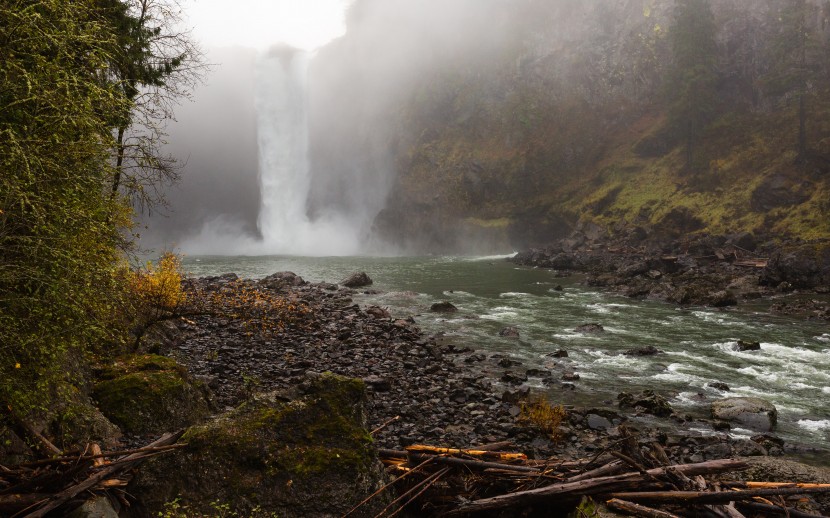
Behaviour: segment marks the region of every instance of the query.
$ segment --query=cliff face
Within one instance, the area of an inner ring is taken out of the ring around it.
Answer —
[[[645,226],[673,236],[688,232],[750,232],[808,238],[830,238],[830,160],[830,99],[826,72],[813,74],[805,98],[808,105],[807,130],[809,155],[797,156],[798,108],[792,91],[782,93],[770,87],[777,42],[783,29],[776,25],[786,1],[712,0],[712,11],[717,33],[717,94],[712,115],[695,141],[694,162],[687,165],[685,140],[670,116],[666,76],[674,63],[670,35],[674,20],[674,1],[552,2],[544,0],[460,2],[448,13],[436,2],[427,2],[404,20],[391,20],[379,11],[378,0],[357,1],[346,36],[318,54],[311,78],[326,76],[312,97],[312,104],[322,107],[312,125],[313,199],[320,205],[343,203],[341,190],[334,188],[324,171],[349,169],[349,174],[373,177],[382,188],[372,193],[375,234],[410,251],[479,252],[545,243],[566,233],[581,219],[610,227]],[[827,40],[819,19],[808,18],[816,46]],[[391,11],[406,0],[386,0],[381,4]],[[816,8],[809,12],[818,18],[823,12]],[[817,61],[814,68],[824,70],[825,63]]]

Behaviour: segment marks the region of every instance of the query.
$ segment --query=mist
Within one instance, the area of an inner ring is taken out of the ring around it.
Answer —
[[[680,143],[665,122],[665,81],[673,60],[666,32],[671,25],[675,1],[639,0],[355,0],[347,11],[346,34],[311,53],[277,44],[265,52],[239,48],[211,50],[207,59],[217,65],[191,103],[178,109],[178,122],[170,127],[170,152],[184,160],[181,185],[168,193],[169,215],[145,218],[144,245],[179,249],[190,254],[284,254],[319,255],[456,253],[475,254],[503,253],[567,235],[580,221],[602,216],[613,202],[594,199],[605,187],[604,169],[627,137],[635,159],[662,160]],[[769,59],[770,20],[774,20],[779,1],[712,0],[723,66],[718,92],[722,106],[754,112],[775,110],[780,99],[761,90]],[[643,219],[660,208],[656,204],[624,207]]]

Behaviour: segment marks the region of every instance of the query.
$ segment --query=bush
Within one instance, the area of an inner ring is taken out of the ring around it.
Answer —
[[[560,438],[559,426],[566,415],[564,407],[560,405],[552,406],[544,397],[540,396],[522,402],[520,406],[521,411],[518,418],[520,424],[538,429],[541,432],[546,434],[552,441],[557,442]]]

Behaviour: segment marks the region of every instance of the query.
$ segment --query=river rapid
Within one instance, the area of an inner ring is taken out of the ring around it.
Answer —
[[[520,267],[506,261],[506,257],[397,257],[191,256],[184,259],[184,270],[194,277],[233,272],[241,277],[260,278],[279,271],[291,271],[311,282],[336,282],[357,271],[364,271],[375,281],[367,293],[354,296],[357,304],[387,307],[394,317],[413,317],[425,333],[438,334],[457,347],[469,347],[489,356],[497,354],[522,363],[509,369],[520,374],[529,369],[553,370],[556,380],[570,371],[579,374],[575,390],[564,390],[559,382],[546,386],[540,378],[529,377],[527,384],[537,391],[548,392],[551,401],[595,407],[616,407],[616,394],[651,389],[665,396],[677,411],[705,418],[712,400],[731,396],[753,396],[770,400],[780,412],[776,434],[789,442],[800,443],[829,452],[820,456],[830,461],[830,331],[826,323],[799,321],[769,315],[764,302],[723,310],[693,307],[683,308],[660,302],[635,300],[584,287],[580,276],[558,277],[553,271]],[[460,310],[452,314],[432,313],[429,306],[438,301],[449,301]],[[663,353],[651,356],[623,356],[623,351],[652,345]],[[598,322],[606,331],[588,335],[575,331],[576,326]],[[738,340],[761,342],[761,350],[741,352],[735,350]],[[518,329],[520,338],[502,337],[498,333],[508,325]],[[485,364],[499,380],[505,369],[489,359]],[[729,433],[734,436],[752,436],[755,432],[734,427]],[[689,428],[708,434],[715,432],[704,422]],[[729,392],[708,386],[713,382],[727,383]],[[568,358],[555,358],[551,354],[560,349],[568,352]]]

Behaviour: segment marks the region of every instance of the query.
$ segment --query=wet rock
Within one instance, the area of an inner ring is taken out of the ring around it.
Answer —
[[[67,518],[119,518],[119,513],[113,506],[112,502],[106,496],[96,495],[85,502],[71,513],[67,515]]]
[[[666,399],[652,390],[645,390],[638,394],[620,393],[617,397],[619,408],[632,408],[638,411],[660,417],[667,417],[673,414],[673,409]]]
[[[602,325],[595,323],[582,324],[573,330],[576,332],[587,334],[594,334],[601,333],[605,331]]]
[[[518,374],[509,371],[504,373],[500,379],[503,382],[513,385],[518,385],[523,383],[527,381],[527,376]]]
[[[128,490],[142,501],[147,515],[155,516],[163,512],[165,503],[177,499],[195,515],[214,515],[210,502],[219,502],[229,507],[230,513],[248,516],[257,508],[260,513],[291,517],[341,516],[384,484],[387,478],[373,448],[373,441],[366,428],[365,392],[362,381],[324,374],[307,381],[306,394],[298,399],[287,400],[287,394],[266,394],[260,395],[221,418],[188,430],[183,439],[188,446],[175,454],[153,458],[142,466]],[[365,512],[374,516],[389,500],[382,496],[379,501],[370,501]]]
[[[708,305],[719,308],[734,306],[738,304],[737,297],[729,290],[721,290],[711,293],[708,297]]]
[[[613,425],[611,421],[604,417],[596,414],[591,413],[586,416],[586,422],[588,427],[593,430],[605,430],[612,427]]]
[[[286,271],[284,272],[278,272],[268,276],[258,281],[258,285],[272,289],[281,290],[290,287],[298,287],[306,284],[306,282],[299,276],[292,272]]]
[[[719,382],[711,382],[706,385],[708,386],[715,389],[722,391],[730,391],[730,390],[729,386],[725,383]]]
[[[717,431],[727,431],[731,429],[731,426],[729,422],[725,421],[714,420],[712,424],[713,429]]]
[[[527,388],[514,391],[504,391],[501,397],[501,401],[505,403],[517,404],[529,397],[530,392],[530,388]]]
[[[521,365],[520,361],[513,360],[509,358],[501,358],[498,362],[499,367],[508,368],[514,366]]]
[[[438,302],[431,305],[430,310],[434,312],[445,313],[454,313],[458,311],[458,308],[451,303],[447,301],[441,301],[443,302]]]
[[[375,391],[378,392],[385,392],[391,390],[392,384],[390,380],[386,378],[377,375],[374,375],[363,378],[364,383]]]
[[[651,345],[642,347],[629,349],[623,352],[622,354],[630,356],[649,356],[659,354],[664,352]]]
[[[580,375],[576,373],[572,372],[567,372],[562,375],[562,380],[567,381],[576,381],[580,380]]]
[[[565,349],[560,349],[556,351],[545,356],[547,356],[555,358],[563,358],[568,357],[568,353]]]
[[[773,404],[760,398],[740,397],[715,400],[710,407],[713,418],[726,421],[735,422],[751,429],[762,431],[770,431],[774,429],[777,421],[777,410]]]
[[[514,338],[519,338],[520,336],[519,330],[516,327],[510,326],[504,328],[499,332],[499,336],[503,337]]]
[[[124,432],[134,434],[158,434],[192,425],[205,418],[210,412],[209,392],[206,386],[190,377],[185,368],[170,358],[154,355],[133,355],[119,358],[100,369],[97,375],[98,380],[93,387],[93,395],[104,415]]]
[[[750,341],[738,340],[736,345],[734,346],[734,350],[743,352],[746,351],[753,351],[760,350],[761,346],[759,342],[755,341],[756,342]]]
[[[373,284],[373,280],[364,272],[355,272],[339,282],[340,285],[350,288],[356,288],[368,286]]]
[[[378,306],[371,306],[366,309],[366,313],[376,318],[390,318],[391,316],[388,310],[385,309]],[[405,321],[401,321],[403,326],[407,325]]]

